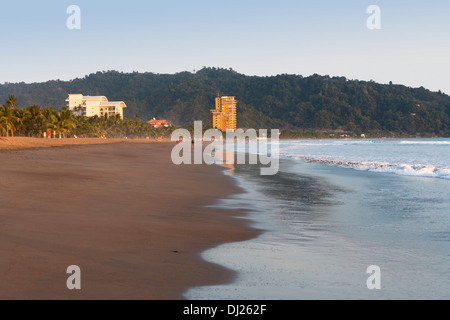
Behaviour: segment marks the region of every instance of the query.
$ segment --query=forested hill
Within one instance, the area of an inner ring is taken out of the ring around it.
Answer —
[[[214,106],[214,99],[218,94],[235,96],[238,101],[238,127],[249,128],[273,128],[310,131],[341,130],[358,133],[373,132],[418,135],[427,135],[450,136],[450,96],[439,92],[432,92],[423,88],[412,88],[401,85],[384,85],[373,82],[349,80],[343,77],[284,75],[265,77],[247,76],[228,69],[205,68],[195,73],[183,72],[171,75],[165,74],[143,73],[98,72],[73,81],[51,81],[31,84],[21,83],[0,85],[0,98],[2,102],[12,93],[18,100],[19,107],[25,107],[34,104],[59,108],[64,106],[68,93],[81,93],[85,95],[105,95],[110,100],[123,100],[128,106],[125,116],[132,118],[137,114],[143,119],[155,117],[171,120],[174,124],[188,126],[195,120],[202,120],[209,124],[209,110]]]

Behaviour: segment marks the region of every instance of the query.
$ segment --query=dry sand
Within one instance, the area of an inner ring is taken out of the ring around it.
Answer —
[[[170,159],[171,143],[116,143],[105,145],[74,146],[67,148],[37,149],[14,151],[0,151],[0,299],[183,299],[182,293],[187,287],[230,282],[235,276],[234,272],[201,260],[199,253],[210,247],[226,242],[243,240],[256,236],[257,231],[248,227],[244,219],[234,219],[243,212],[208,208],[204,205],[215,203],[218,199],[240,191],[229,177],[223,174],[218,166],[195,165],[175,166]],[[74,264],[81,268],[81,290],[68,290],[66,268]]]
[[[153,139],[112,139],[90,138],[84,138],[74,139],[76,138],[62,139],[57,138],[55,139],[33,138],[21,137],[0,137],[0,150],[18,150],[22,149],[45,148],[62,147],[66,146],[81,145],[88,145],[109,144],[122,142],[133,143],[149,143],[160,142]]]

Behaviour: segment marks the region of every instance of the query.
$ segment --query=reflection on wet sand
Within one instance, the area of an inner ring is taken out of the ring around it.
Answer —
[[[234,160],[232,164],[231,161],[227,161],[227,159],[234,159],[235,161],[235,152],[231,150],[222,150],[218,151],[216,150],[213,154],[214,158],[216,159],[216,163],[229,168],[230,169],[225,172],[227,175],[234,175],[235,171],[235,169]]]

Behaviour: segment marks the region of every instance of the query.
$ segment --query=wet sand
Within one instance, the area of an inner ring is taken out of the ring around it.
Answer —
[[[182,293],[191,286],[220,284],[233,281],[234,272],[204,261],[200,257],[201,252],[222,243],[248,239],[257,235],[257,231],[248,227],[246,219],[234,219],[244,213],[230,210],[206,208],[205,205],[214,203],[219,199],[240,191],[219,167],[202,165],[175,166],[169,158],[173,143],[114,143],[116,144],[74,146],[63,148],[43,148],[15,151],[0,151],[0,299],[183,299]],[[66,282],[70,275],[65,272],[70,264],[81,267],[81,290],[67,290]]]

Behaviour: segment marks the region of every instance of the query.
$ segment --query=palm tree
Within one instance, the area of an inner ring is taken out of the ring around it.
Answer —
[[[107,135],[110,137],[138,137],[161,136],[170,134],[175,128],[160,128],[156,129],[145,124],[137,115],[134,120],[126,118],[122,119],[119,115],[108,117],[86,117],[81,115],[75,116],[69,109],[63,109],[58,112],[52,107],[42,108],[36,105],[33,105],[25,109],[18,109],[17,104],[17,100],[13,95],[9,95],[4,104],[0,106],[0,137],[2,133],[9,137],[14,135],[35,136],[40,136],[44,130],[58,131],[60,138],[67,136],[69,132],[78,136],[90,137],[91,136]],[[83,110],[77,109],[78,113]]]
[[[83,111],[85,114],[85,109],[81,104],[79,105],[78,106],[74,108],[73,114],[76,116],[83,116]]]
[[[14,114],[12,107],[8,105],[1,105],[0,108],[0,124],[6,131],[6,136],[9,137],[9,133],[11,133],[11,136],[14,136],[14,132],[16,129],[16,123],[17,119]]]
[[[63,132],[66,135],[67,132],[76,127],[76,126],[72,117],[72,114],[70,110],[66,109],[62,109],[61,111],[52,116],[51,120],[49,124],[49,129],[56,131],[59,133],[59,137],[61,140]]]
[[[8,106],[9,106],[14,109],[15,107],[16,109],[17,103],[17,99],[13,96],[15,95],[11,94],[8,97],[8,99],[5,99],[5,105]]]
[[[53,107],[46,107],[41,111],[42,113],[42,115],[47,122],[51,121],[52,117],[52,116],[56,115],[56,112]]]
[[[36,135],[40,136],[42,133],[43,128],[44,130],[44,117],[41,112],[41,108],[37,105],[33,105],[27,108],[28,112],[25,127],[26,127],[27,135],[31,134],[32,135]]]
[[[28,117],[28,110],[22,109],[15,109],[14,108],[13,113],[16,119],[16,130],[17,130],[19,135],[21,135],[25,133],[25,124]]]
[[[123,121],[120,116],[121,115],[114,115],[116,116],[112,116],[107,119],[107,123],[109,134],[110,135],[113,137],[121,137],[125,135],[124,132],[125,132],[122,126]]]
[[[59,113],[59,117],[61,120],[61,128],[62,132],[66,135],[69,131],[70,133],[70,129],[74,129],[76,126],[74,121],[73,116],[70,110],[68,109],[62,109]]]

